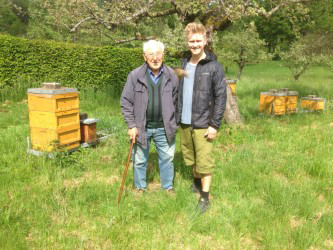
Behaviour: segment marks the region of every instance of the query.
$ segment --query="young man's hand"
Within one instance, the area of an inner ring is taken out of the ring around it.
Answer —
[[[217,130],[214,128],[210,126],[209,126],[206,133],[205,134],[205,138],[209,139],[211,140],[215,138],[217,134]]]
[[[135,127],[131,129],[128,129],[128,134],[130,138],[131,142],[132,140],[134,144],[136,142],[136,138],[138,135],[138,129]]]

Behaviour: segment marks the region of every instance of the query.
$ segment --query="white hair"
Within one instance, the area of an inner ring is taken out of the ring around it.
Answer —
[[[146,42],[144,42],[143,47],[144,54],[148,49],[148,48],[155,47],[153,46],[159,47],[163,50],[161,51],[164,52],[164,49],[165,47],[163,43],[159,41],[155,40],[150,40]]]

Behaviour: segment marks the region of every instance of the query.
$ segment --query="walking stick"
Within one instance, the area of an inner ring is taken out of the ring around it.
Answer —
[[[128,169],[131,155],[132,154],[132,150],[134,142],[135,139],[133,139],[131,143],[130,150],[128,156],[127,163],[125,168],[123,177],[122,182],[120,189],[120,191],[118,195],[118,200],[117,205],[119,205],[121,197],[123,191],[124,185],[125,182]]]

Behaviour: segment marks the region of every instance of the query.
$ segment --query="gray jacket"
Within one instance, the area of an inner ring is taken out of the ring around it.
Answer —
[[[146,148],[147,146],[146,123],[146,114],[148,102],[148,93],[146,77],[146,73],[148,65],[146,63],[129,73],[127,80],[120,99],[121,105],[121,111],[126,123],[129,128],[137,127],[139,132],[137,143]],[[178,79],[171,68],[163,64],[163,79],[161,87],[162,114],[164,126],[168,142],[170,143],[175,136],[177,128],[176,118],[177,114],[178,80]]]

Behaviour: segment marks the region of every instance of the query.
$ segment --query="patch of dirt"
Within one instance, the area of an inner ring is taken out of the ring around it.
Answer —
[[[153,183],[148,183],[148,190],[151,191],[156,191],[160,190],[161,186],[162,185],[158,182],[151,182]]]
[[[0,112],[5,113],[11,112],[11,111],[4,109],[0,109]]]
[[[244,235],[240,238],[240,242],[241,248],[246,249],[258,249],[260,248],[259,244],[248,235]]]
[[[222,144],[221,143],[220,148],[225,152],[234,150],[236,146],[234,145],[236,144],[230,144],[226,145]]]
[[[325,240],[324,245],[325,246],[330,249],[332,249],[333,247],[333,239],[327,239],[329,240]]]
[[[322,213],[318,212],[320,213],[315,214],[314,218],[313,219],[313,223],[315,224],[319,221],[322,216]]]
[[[106,163],[111,161],[112,160],[111,156],[102,156],[100,160],[101,162]]]
[[[100,172],[88,172],[81,177],[72,179],[64,180],[64,184],[65,188],[76,188],[80,186],[84,183],[86,182],[103,183],[107,185],[110,185],[119,180],[119,177],[117,176],[104,176],[106,175]]]
[[[326,200],[324,195],[320,194],[318,197],[318,200],[322,202]]]
[[[312,129],[317,129],[319,127],[318,124],[314,123],[312,123],[311,126]]]
[[[266,144],[266,146],[270,147],[274,147],[276,144],[276,142],[272,141],[268,141],[264,144]]]
[[[292,216],[290,220],[290,225],[292,229],[293,229],[303,226],[305,222],[305,221],[306,220],[297,218],[294,216]]]
[[[10,100],[6,100],[5,99],[4,104],[8,104],[7,105],[11,103],[11,101]]]
[[[287,184],[289,182],[287,177],[286,177],[282,174],[278,172],[275,171],[273,175],[277,178],[275,179],[277,179],[281,182],[285,184]]]

